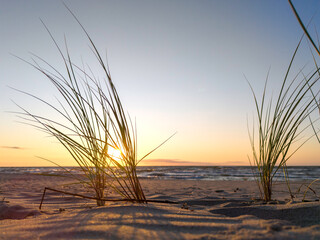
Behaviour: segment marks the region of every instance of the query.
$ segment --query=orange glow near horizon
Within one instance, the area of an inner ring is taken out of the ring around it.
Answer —
[[[77,166],[76,162],[71,158],[69,154],[65,151],[58,148],[36,149],[37,150],[27,149],[5,148],[0,148],[0,167],[33,167],[58,166],[53,163],[63,166]],[[245,152],[232,154],[213,154],[209,152],[203,154],[202,156],[194,154],[187,155],[183,153],[182,155],[179,149],[174,155],[168,154],[168,155],[161,153],[152,155],[151,157],[143,160],[139,163],[139,166],[248,166],[250,165]],[[316,152],[300,151],[288,161],[288,166],[296,166],[300,165],[315,166],[319,166],[318,155],[319,151]],[[116,159],[120,159],[121,155],[121,151],[116,149],[110,149],[109,154],[111,155]],[[53,162],[46,161],[37,157],[38,156],[45,158]]]
[[[188,138],[182,133],[176,136],[170,141],[140,162],[138,166],[221,166],[246,166],[250,165],[248,158],[251,154],[249,144],[245,136],[231,139],[220,139],[220,141],[216,141],[212,138],[200,138],[195,142],[187,141]],[[25,167],[56,166],[54,163],[64,166],[76,166],[76,163],[65,148],[55,140],[51,138],[43,138],[43,135],[32,129],[27,135],[23,133],[23,136],[32,136],[27,143],[22,142],[23,137],[11,134],[13,140],[5,145],[4,142],[0,145],[0,167]],[[303,165],[313,166],[319,165],[320,147],[316,141],[306,143],[288,162],[288,166]],[[139,144],[138,155],[138,160],[151,150],[162,140],[157,138],[162,133],[156,132],[153,139],[152,136],[144,136]],[[108,153],[116,159],[121,159],[121,150],[109,147]],[[45,158],[53,162],[44,160]]]

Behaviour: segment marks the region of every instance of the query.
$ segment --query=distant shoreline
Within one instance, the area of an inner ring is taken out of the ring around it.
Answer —
[[[222,180],[230,181],[254,181],[255,179],[253,174],[252,167],[248,166],[138,166],[137,171],[138,177],[142,179],[178,180],[191,180],[214,181],[224,181]],[[62,168],[60,167],[0,167],[0,173],[12,173],[16,174],[21,173],[29,173],[49,175],[67,175],[66,169],[74,174],[82,174],[82,173],[79,167],[66,167]],[[319,178],[320,174],[320,166],[288,166],[289,180],[292,181],[303,181],[301,180],[311,181]],[[286,180],[282,171],[278,171],[273,181],[277,181],[281,182]]]

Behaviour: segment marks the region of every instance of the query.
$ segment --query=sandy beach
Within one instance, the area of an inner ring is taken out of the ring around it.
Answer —
[[[38,210],[44,187],[50,187],[61,190],[90,196],[90,192],[81,186],[72,184],[74,180],[59,177],[30,174],[0,174],[0,239],[166,239],[320,239],[320,208],[319,199],[312,191],[308,191],[306,203],[302,201],[304,186],[293,202],[289,197],[285,183],[276,183],[273,197],[276,201],[266,204],[256,200],[259,196],[259,192],[255,182],[249,181],[204,181],[182,180],[154,180],[142,179],[141,182],[148,200],[168,200],[178,202],[178,204],[169,204],[157,203],[141,204],[125,202],[107,202],[105,207],[96,207],[95,200],[85,199],[62,194],[55,192],[47,191],[42,208]],[[302,183],[296,182],[290,184],[293,192],[296,192]],[[319,196],[320,190],[320,184],[314,184],[312,188]],[[109,197],[115,196],[112,192],[108,192]]]

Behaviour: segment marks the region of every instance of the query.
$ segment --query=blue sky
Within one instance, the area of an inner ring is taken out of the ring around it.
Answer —
[[[283,0],[258,1],[254,0],[194,1],[99,1],[65,0],[65,2],[78,17],[93,39],[103,56],[106,51],[112,77],[125,107],[133,118],[137,120],[139,151],[142,156],[177,130],[177,135],[165,145],[149,157],[153,159],[162,159],[166,163],[175,163],[234,165],[248,165],[247,155],[251,153],[247,129],[247,120],[251,121],[255,113],[252,95],[245,78],[248,79],[258,94],[262,92],[265,79],[270,67],[269,86],[270,92],[275,93],[280,85],[294,50],[302,34],[302,30],[294,16],[287,1]],[[40,20],[43,20],[62,47],[65,34],[72,57],[75,61],[81,63],[81,58],[95,70],[96,62],[91,53],[85,36],[78,25],[60,1],[40,0],[19,1],[3,0],[0,12],[0,30],[1,34],[0,55],[0,147],[0,166],[11,165],[47,165],[34,156],[41,156],[69,166],[72,162],[54,141],[31,127],[17,123],[17,116],[6,112],[18,110],[11,100],[30,110],[48,114],[47,109],[33,100],[12,90],[8,86],[23,90],[52,101],[56,93],[48,81],[38,72],[10,54],[30,60],[30,52],[45,58],[53,65],[62,69],[62,62],[56,49]],[[292,164],[302,164],[319,165],[320,148],[316,141],[309,141],[292,160]],[[310,28],[319,26],[320,1],[297,1],[293,1],[305,24],[314,15]],[[296,72],[306,64],[306,69],[313,67],[311,55],[306,41],[304,41],[293,66]]]

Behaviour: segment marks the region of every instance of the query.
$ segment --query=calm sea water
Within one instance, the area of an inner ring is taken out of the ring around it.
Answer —
[[[142,166],[138,168],[138,176],[142,178],[155,179],[175,179],[198,180],[254,180],[251,167],[245,166],[199,166],[164,166],[158,167]],[[320,178],[320,166],[296,166],[292,167],[288,167],[289,176],[291,181],[298,180],[311,180]],[[65,174],[64,170],[58,167],[0,167],[0,173],[7,173],[11,174],[20,173],[33,173],[56,174]],[[281,169],[275,178],[279,181],[285,181],[283,172]],[[68,170],[72,170],[76,173],[80,173],[79,168],[77,167],[67,167]]]

